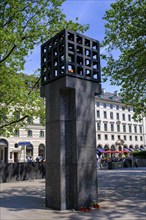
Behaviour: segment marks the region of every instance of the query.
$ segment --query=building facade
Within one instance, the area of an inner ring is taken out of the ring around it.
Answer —
[[[0,162],[8,163],[19,162],[26,162],[29,158],[34,160],[39,156],[41,156],[45,158],[45,127],[41,126],[40,119],[34,119],[32,124],[32,121],[30,121],[30,126],[29,124],[26,128],[22,128],[18,130],[15,130],[15,134],[14,135],[9,137],[9,138],[4,137],[0,137]]]
[[[145,125],[146,127],[145,121],[145,117],[142,122],[137,122],[133,119],[134,109],[131,107],[125,108],[124,104],[121,102],[121,98],[118,95],[117,91],[114,92],[114,94],[107,92],[103,91],[103,93],[95,98],[95,114],[96,128],[96,132],[97,148],[102,148],[110,150],[112,149],[119,150],[119,147],[126,148],[135,149],[144,149],[144,147],[146,147],[145,139],[146,141]]]
[[[133,149],[146,149],[146,118],[143,119],[143,121],[139,122],[134,121],[133,117],[134,111],[132,107],[125,108],[125,107],[121,102],[121,100],[116,91],[114,94],[108,92],[104,92],[99,96],[95,96],[95,112],[96,134],[96,148],[102,148],[108,150],[118,150],[122,147]],[[0,137],[0,162],[5,163],[18,162],[23,162],[27,161],[28,156],[35,160],[39,156],[45,157],[45,127],[41,125],[40,119],[35,119],[29,122],[30,124],[26,128],[22,128],[18,130],[15,130],[15,135],[8,138],[4,137]]]

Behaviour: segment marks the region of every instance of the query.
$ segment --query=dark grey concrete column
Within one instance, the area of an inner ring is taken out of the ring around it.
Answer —
[[[69,209],[79,209],[81,205],[88,206],[93,200],[97,200],[97,180],[96,157],[96,144],[95,121],[95,102],[94,93],[100,91],[99,85],[95,82],[68,76],[66,76],[50,83],[45,86],[46,108],[46,182],[46,206],[51,208],[60,210]]]

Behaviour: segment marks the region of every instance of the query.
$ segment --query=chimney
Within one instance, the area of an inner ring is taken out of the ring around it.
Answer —
[[[106,91],[104,87],[102,90],[102,94],[105,94]]]
[[[114,94],[117,98],[118,96],[118,91],[116,91],[118,90],[114,91]]]

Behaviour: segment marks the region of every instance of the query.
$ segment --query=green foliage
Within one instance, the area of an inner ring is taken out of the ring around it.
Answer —
[[[24,69],[25,60],[29,53],[33,52],[35,45],[40,45],[65,28],[76,31],[83,32],[89,27],[87,26],[83,26],[78,23],[76,18],[76,23],[70,20],[66,22],[66,17],[60,7],[65,0],[9,0],[11,1],[4,0],[0,2],[0,66],[0,135],[10,135],[14,129],[18,128],[27,124],[27,118],[30,116],[44,118],[44,100],[40,98],[39,83],[39,73],[30,76],[26,76],[22,73]],[[20,112],[20,119],[16,121],[15,114],[16,112]]]
[[[146,151],[134,151],[133,154],[133,156],[138,158],[145,159],[146,159]]]
[[[102,46],[106,48],[106,54],[103,54],[103,57],[106,61],[106,66],[102,70],[106,81],[109,76],[112,85],[116,85],[122,87],[120,92],[124,103],[128,106],[133,106],[135,110],[135,119],[140,119],[146,115],[146,12],[146,0],[117,0],[115,3],[111,4],[111,10],[107,11],[103,19],[106,20],[105,29],[105,37]],[[117,51],[118,57],[114,57],[115,52]]]

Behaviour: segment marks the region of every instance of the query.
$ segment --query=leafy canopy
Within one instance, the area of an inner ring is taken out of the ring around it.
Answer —
[[[26,119],[31,116],[35,117],[44,116],[44,100],[40,98],[39,83],[39,73],[28,76],[23,74],[26,57],[29,53],[33,52],[34,47],[43,43],[65,28],[76,31],[84,32],[89,26],[83,26],[78,23],[76,18],[76,22],[69,20],[68,22],[65,15],[61,9],[62,4],[65,0],[4,0],[0,2],[0,51],[0,135],[10,135],[14,129],[18,128],[21,126],[26,125],[27,121]],[[16,120],[16,113],[20,112],[20,118]]]
[[[135,110],[135,118],[139,119],[146,116],[146,0],[117,0],[115,3],[111,4],[111,10],[106,11],[105,15],[103,19],[106,21],[105,28],[105,37],[102,46],[105,47],[106,54],[102,56],[106,61],[106,65],[103,69],[103,74],[106,81],[109,76],[112,85],[116,85],[121,87],[121,90],[120,90],[123,101],[126,105],[133,106]],[[115,54],[115,50],[118,54],[115,59],[114,53]]]

